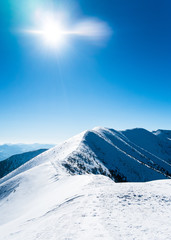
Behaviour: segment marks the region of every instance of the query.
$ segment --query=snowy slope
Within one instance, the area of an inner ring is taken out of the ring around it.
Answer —
[[[162,138],[167,140],[171,140],[171,130],[165,130],[159,129],[155,131],[153,131],[153,135],[154,134]]]
[[[22,165],[31,159],[42,153],[48,149],[39,149],[39,150],[27,152],[26,153],[18,154],[12,156],[2,161],[0,161],[0,178],[4,177],[6,175]]]
[[[164,159],[166,161],[171,164],[171,131],[167,130],[159,130],[151,132],[148,131],[144,129],[137,129],[139,128],[135,129],[123,131],[124,135],[126,136],[132,141],[144,149],[157,156],[160,158]]]
[[[48,161],[59,171],[61,171],[66,174],[83,174],[87,173],[100,174],[111,177],[114,181],[119,182],[129,181],[133,182],[146,181],[171,178],[171,166],[168,160],[168,155],[158,151],[159,145],[158,146],[159,141],[157,136],[143,129],[135,129],[127,131],[115,131],[114,129],[100,128],[95,128],[94,130],[86,131],[43,153],[19,168],[4,178],[3,181],[4,181],[24,171]],[[167,144],[163,146],[167,148]],[[151,149],[149,148],[151,143]]]
[[[54,145],[52,144],[40,144],[37,143],[33,144],[6,144],[0,145],[0,161],[5,160],[7,158],[8,158],[13,155],[22,153],[30,151],[32,151],[40,149],[48,149],[52,147],[54,147]]]
[[[0,202],[1,215],[0,216],[0,239],[7,240],[35,240],[39,239],[44,240],[64,240],[68,239],[72,240],[89,239],[105,239],[121,240],[125,239],[129,240],[136,239],[165,240],[170,239],[171,231],[170,224],[171,202],[171,196],[170,192],[171,184],[171,180],[163,180],[146,183],[115,183],[107,177],[99,175],[66,176],[58,179],[54,167],[50,164],[45,163],[28,171],[12,180],[13,182],[9,181],[1,187],[5,189],[10,188],[10,192],[5,193]]]

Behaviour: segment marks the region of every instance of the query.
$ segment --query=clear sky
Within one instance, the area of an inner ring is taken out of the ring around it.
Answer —
[[[99,126],[121,129],[141,127],[151,130],[160,129],[171,129],[171,0],[165,0],[91,0],[68,1],[28,0],[1,0],[0,7],[0,143],[18,142],[31,143],[35,142],[58,143],[84,130]],[[23,34],[19,29],[32,28],[34,24],[33,14],[40,8],[45,10],[66,12],[70,17],[70,22],[78,22],[82,19],[91,17],[106,22],[112,31],[110,38],[104,42],[93,42],[83,38],[69,39],[67,47],[57,51],[42,44],[41,39],[31,35]]]

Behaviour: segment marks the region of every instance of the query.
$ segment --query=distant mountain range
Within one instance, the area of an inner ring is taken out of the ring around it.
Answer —
[[[40,144],[36,143],[34,144],[6,144],[0,145],[0,161],[4,160],[9,157],[15,154],[19,154],[22,153],[36,150],[41,149],[48,149],[54,146],[53,144]]]
[[[0,178],[4,177],[4,176],[13,171],[17,168],[19,167],[31,159],[42,153],[48,149],[40,149],[38,150],[32,151],[24,153],[14,155],[2,161],[0,161]]]

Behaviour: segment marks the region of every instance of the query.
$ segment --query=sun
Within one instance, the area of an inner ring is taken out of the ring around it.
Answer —
[[[30,29],[26,29],[21,32],[23,32],[28,34],[37,35],[39,39],[45,43],[45,45],[46,45],[53,49],[57,48],[57,50],[62,50],[68,46],[71,46],[68,43],[71,39],[73,35],[77,37],[83,37],[88,39],[95,43],[96,42],[103,41],[108,38],[111,32],[110,29],[106,23],[101,21],[97,19],[84,19],[80,21],[74,23],[70,20],[69,22],[67,18],[66,15],[59,12],[55,13],[51,12],[38,11],[36,15],[35,24],[34,28],[29,30]]]
[[[52,21],[54,20],[50,20],[45,23],[45,24],[42,28],[41,32],[44,39],[47,44],[51,46],[60,46],[64,43],[66,35],[65,33],[65,29],[60,22]]]
[[[31,34],[39,36],[45,43],[47,45],[50,47],[55,48],[60,48],[65,44],[67,37],[68,33],[69,33],[64,25],[62,20],[53,18],[48,16],[49,17],[46,17],[41,21],[38,23],[36,28],[31,30],[25,30],[25,32]]]

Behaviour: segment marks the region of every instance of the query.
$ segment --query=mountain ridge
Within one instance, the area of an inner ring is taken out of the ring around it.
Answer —
[[[164,142],[160,138],[151,132],[140,128],[129,130],[119,131],[109,128],[96,127],[92,130],[85,131],[71,138],[40,155],[34,158],[7,176],[3,181],[8,178],[15,176],[21,172],[44,163],[49,160],[53,166],[66,174],[88,174],[86,173],[102,174],[108,176],[117,182],[128,181],[146,181],[171,178],[171,168],[169,154],[164,151],[161,159],[162,151],[157,150],[158,156],[154,154],[154,150],[158,148],[162,149],[163,145],[159,143]],[[148,148],[148,144],[153,138],[154,145],[150,153],[149,149],[143,149],[144,146]],[[170,140],[165,139],[166,142],[170,148]]]

